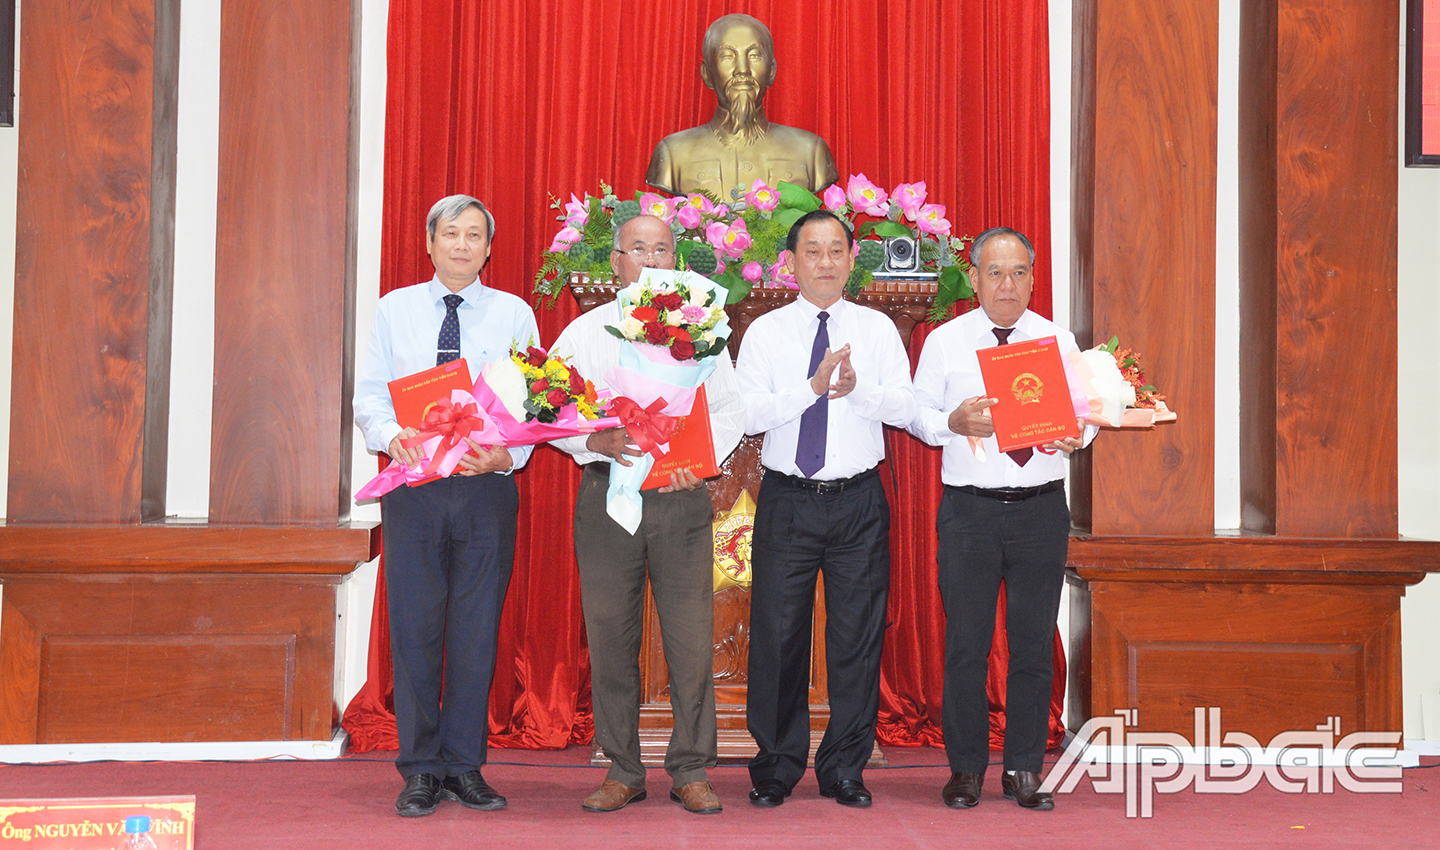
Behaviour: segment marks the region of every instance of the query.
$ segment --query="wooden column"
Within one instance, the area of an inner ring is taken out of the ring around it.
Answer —
[[[1226,730],[1250,733],[1263,743],[1281,731],[1312,728],[1337,715],[1347,731],[1399,732],[1402,728],[1399,606],[1405,587],[1440,569],[1440,542],[1397,540],[1395,245],[1398,0],[1247,0],[1242,7],[1240,66],[1241,465],[1244,531],[1210,532],[1211,483],[1189,478],[1201,465],[1188,438],[1167,441],[1163,433],[1101,434],[1091,457],[1092,534],[1072,538],[1072,727],[1089,717],[1137,707],[1139,728],[1191,734],[1195,707],[1220,707]],[[1213,9],[1199,28],[1181,26],[1186,1],[1132,4],[1152,17],[1109,15],[1130,1],[1087,0],[1076,63],[1086,69],[1077,90],[1077,245],[1081,268],[1077,312],[1098,335],[1114,332],[1101,317],[1133,301],[1133,320],[1168,336],[1159,359],[1140,343],[1153,374],[1173,397],[1181,421],[1210,429],[1213,321],[1195,322],[1189,312],[1212,309],[1213,285],[1203,298],[1149,247],[1158,238],[1188,246],[1183,229],[1213,237],[1214,200],[1173,179],[1194,166],[1177,131],[1202,101],[1155,97],[1153,119],[1106,92],[1173,91],[1183,79],[1213,79],[1213,52],[1187,48],[1214,36]],[[1176,383],[1166,363],[1172,351],[1188,358]],[[1173,290],[1173,302],[1159,310],[1150,288]],[[1128,276],[1153,282],[1147,287],[1111,283]],[[1100,176],[1119,171],[1126,179],[1103,183]],[[1174,169],[1161,154],[1176,149]]]
[[[330,740],[338,713],[334,694],[336,589],[343,576],[375,555],[369,526],[347,524],[354,256],[352,101],[355,13],[350,2],[226,0],[222,18],[222,91],[212,523],[164,520],[174,199],[177,0],[24,0],[14,374],[8,519],[0,522],[0,744],[278,739]]]
[[[1077,0],[1074,19],[1073,290],[1072,325],[1083,347],[1101,343],[1118,334],[1122,345],[1142,354],[1148,377],[1163,389],[1180,415],[1177,423],[1149,433],[1106,432],[1073,464],[1072,509],[1076,525],[1099,534],[1208,534],[1213,530],[1215,233],[1218,16],[1216,0]]]
[[[1242,519],[1244,528],[1291,537],[1395,537],[1398,531],[1396,245],[1399,0],[1246,0],[1242,21],[1240,146],[1241,180],[1241,372]]]
[[[220,58],[220,139],[215,292],[216,328],[210,500],[212,522],[330,526],[349,515],[354,267],[354,89],[357,82],[358,2],[225,0],[222,7]]]
[[[176,127],[175,123],[178,0],[118,0],[99,4],[77,0],[24,0],[20,60],[23,89],[19,114],[15,304],[7,516],[14,522],[134,523],[163,516],[167,435]]]

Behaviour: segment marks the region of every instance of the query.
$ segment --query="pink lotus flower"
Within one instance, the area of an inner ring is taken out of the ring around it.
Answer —
[[[738,259],[752,245],[752,239],[743,219],[737,218],[727,227],[722,221],[711,222],[706,229],[706,240],[726,257],[732,259]]]
[[[823,192],[822,200],[823,204],[826,209],[838,213],[845,209],[847,205],[847,201],[845,193],[837,184],[833,184]]]
[[[700,213],[706,215],[713,215],[717,206],[706,196],[701,194],[692,194],[685,197],[681,205],[682,207],[688,205]]]
[[[582,232],[576,227],[567,225],[558,232],[548,250],[552,252],[565,252],[568,248],[582,239]]]
[[[884,190],[880,188],[870,181],[862,174],[852,175],[847,188],[847,197],[856,211],[874,216],[885,216],[888,212],[888,197]]]
[[[749,261],[744,266],[742,270],[742,278],[752,284],[759,282],[764,277],[764,269],[760,263],[756,261]]]
[[[687,230],[692,230],[698,227],[702,224],[704,219],[700,210],[688,203],[682,203],[677,210],[675,220],[679,223],[681,227]]]
[[[926,184],[923,180],[915,183],[907,183],[901,184],[894,189],[892,196],[908,220],[914,223],[927,196]]]
[[[727,266],[723,259],[717,259],[717,268],[713,274],[716,276],[723,274],[726,270]]]
[[[565,205],[565,225],[572,227],[579,228],[584,226],[588,221],[588,208],[585,202],[580,200],[572,192],[570,202]]]
[[[655,193],[644,193],[640,200],[641,213],[659,218],[668,226],[676,215],[676,199],[670,198],[664,198]]]
[[[754,208],[762,212],[772,211],[779,205],[779,197],[778,192],[764,183],[762,179],[757,178],[752,185],[751,189],[744,196],[746,202]]]
[[[771,288],[779,288],[798,289],[798,283],[793,274],[787,270],[791,256],[789,250],[780,252],[777,262],[769,267],[767,272],[772,284]]]
[[[950,235],[951,229],[951,224],[945,217],[946,209],[943,205],[933,204],[926,204],[919,209],[916,221],[916,227],[923,232],[936,235]]]

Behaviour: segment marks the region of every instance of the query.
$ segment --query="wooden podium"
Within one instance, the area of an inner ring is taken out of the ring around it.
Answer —
[[[750,590],[737,585],[714,594],[714,674],[720,763],[746,762],[758,749],[747,731],[745,713],[749,631]],[[668,677],[653,600],[647,587],[640,667],[642,698],[640,728],[643,763],[661,767],[673,724],[669,702]],[[934,281],[878,281],[852,300],[890,315],[906,344],[915,325],[923,321],[937,291]],[[743,489],[758,495],[762,471],[759,457],[763,438],[746,436],[722,466],[720,479],[711,482],[712,507],[717,513],[729,509]],[[817,583],[810,672],[811,762],[829,719],[824,639],[825,615],[822,576]],[[794,300],[799,293],[784,289],[754,289],[743,301],[727,308],[733,333],[727,352],[733,357],[738,351],[746,328],[757,317]],[[617,289],[614,283],[574,274],[569,285],[583,312],[614,299]],[[882,765],[887,762],[877,745],[871,753],[870,766]],[[608,764],[608,759],[596,748],[594,764]]]

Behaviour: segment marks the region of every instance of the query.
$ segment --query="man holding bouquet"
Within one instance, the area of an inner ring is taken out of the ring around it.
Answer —
[[[499,621],[513,562],[519,492],[509,472],[526,464],[532,448],[489,448],[471,443],[452,476],[413,487],[400,485],[383,496],[384,563],[394,670],[394,701],[400,752],[396,765],[406,783],[395,804],[398,815],[411,817],[431,814],[442,797],[481,811],[503,807],[507,801],[483,780],[488,728],[488,694],[494,670]],[[485,363],[508,357],[512,344],[539,336],[534,316],[522,298],[485,286],[478,278],[488,259],[495,226],[493,215],[475,197],[457,195],[438,200],[427,215],[427,248],[436,273],[430,281],[392,291],[380,299],[365,359],[356,383],[353,414],[369,448],[413,466],[423,459],[423,449],[403,443],[417,432],[398,423],[386,383],[464,356],[472,383]]]
[[[711,505],[708,486],[687,469],[672,474],[668,485],[642,492],[639,525],[632,533],[606,510],[612,466],[631,467],[644,453],[626,428],[621,427],[554,441],[554,445],[572,455],[584,470],[575,509],[574,536],[592,670],[592,693],[596,740],[612,763],[603,785],[581,803],[585,811],[612,812],[647,796],[639,740],[640,675],[638,665],[647,574],[658,612],[667,663],[674,727],[664,762],[673,782],[670,797],[694,813],[719,813],[722,804],[708,783],[706,771],[717,762],[717,740],[712,667],[713,631]],[[607,378],[621,363],[622,347],[633,344],[614,336],[606,327],[621,327],[625,318],[618,298],[576,318],[553,344],[550,355],[564,357],[600,387],[612,388]],[[630,219],[615,234],[611,265],[622,288],[637,283],[644,268],[675,269],[675,237],[662,220],[648,215]],[[738,444],[744,424],[740,393],[729,354],[715,355],[713,371],[704,381],[717,466]],[[677,362],[692,349],[674,350]]]

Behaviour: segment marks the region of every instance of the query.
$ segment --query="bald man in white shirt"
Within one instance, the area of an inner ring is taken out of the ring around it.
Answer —
[[[717,737],[713,681],[712,507],[707,484],[688,470],[673,473],[667,486],[642,492],[642,521],[633,536],[605,512],[611,461],[627,466],[642,453],[622,427],[552,442],[584,468],[575,510],[574,537],[592,669],[592,693],[596,739],[612,763],[603,784],[581,803],[588,812],[614,812],[647,796],[639,740],[640,680],[638,662],[643,621],[644,588],[648,577],[660,622],[674,724],[664,764],[672,779],[671,798],[698,815],[719,813],[723,805],[708,782],[707,770],[717,762]],[[605,330],[606,325],[619,326],[622,317],[616,300],[577,317],[552,345],[551,354],[568,357],[581,374],[603,389],[607,372],[618,364],[623,342]],[[675,268],[674,235],[661,219],[639,215],[616,231],[611,264],[622,287],[636,282],[644,267]],[[742,403],[729,352],[721,352],[705,385],[717,466],[734,450],[744,425]]]

